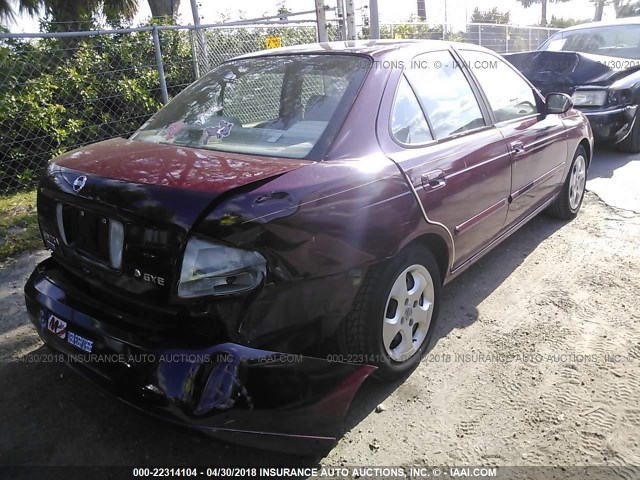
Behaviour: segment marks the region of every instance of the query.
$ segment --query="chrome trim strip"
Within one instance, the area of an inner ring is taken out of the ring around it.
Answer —
[[[492,125],[494,125],[499,128],[505,126],[507,126],[511,124],[515,124],[515,123],[527,121],[540,116],[542,112],[535,112],[525,116],[504,120],[500,122],[496,122]]]
[[[517,230],[526,224],[530,220],[551,204],[557,195],[555,195],[549,199],[527,216],[522,219],[507,230],[506,230],[473,256],[451,271],[451,275],[447,280],[452,280],[454,276],[455,276],[474,263],[500,243],[506,239]]]
[[[391,201],[395,200],[411,193],[412,192],[404,192],[399,194],[392,197],[387,198],[366,206],[365,209],[371,208],[382,204]]]
[[[506,156],[511,156],[511,152],[507,150],[503,153],[495,156],[491,158],[475,164],[470,165],[460,170],[453,172],[449,175],[447,175],[447,178],[451,178],[463,173],[466,173],[472,170],[483,166],[489,163],[500,159]],[[435,160],[434,162],[438,160],[446,158],[446,155]]]
[[[56,218],[57,222],[58,230],[63,241],[65,245],[68,245],[64,228],[63,213],[63,207],[62,203],[58,202],[56,205]]]
[[[454,228],[454,234],[459,235],[481,222],[482,220],[499,211],[505,206],[509,204],[507,198],[503,198],[498,202],[494,204]]]
[[[617,144],[625,140],[630,134],[635,124],[637,116],[634,113],[633,118],[631,124],[628,129],[624,136],[619,140],[616,142],[614,143]]]
[[[521,195],[525,193],[531,189],[540,185],[556,172],[559,168],[564,166],[567,162],[563,162],[558,165],[551,170],[547,172],[515,192],[511,194],[511,200],[513,201],[520,197]]]
[[[629,110],[634,109],[638,107],[638,105],[628,105],[623,107],[610,110],[600,111],[592,111],[594,112],[580,110],[578,106],[576,109],[588,117],[593,116],[600,116],[612,114],[624,113]]]

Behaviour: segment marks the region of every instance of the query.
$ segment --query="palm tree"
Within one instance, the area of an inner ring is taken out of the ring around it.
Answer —
[[[82,24],[95,15],[102,14],[109,20],[124,19],[132,19],[138,10],[138,0],[13,0],[0,0],[0,20],[11,20],[15,18],[16,11],[12,3],[16,6],[19,12],[28,14],[33,17],[42,16],[48,19],[56,30],[76,31],[81,29]]]
[[[540,25],[543,26],[547,25],[547,7],[548,1],[551,1],[556,3],[565,2],[569,0],[517,0],[526,8],[530,7],[534,4],[541,4],[541,18]]]
[[[0,0],[0,20],[13,20],[15,17],[15,13],[13,9],[9,0]]]

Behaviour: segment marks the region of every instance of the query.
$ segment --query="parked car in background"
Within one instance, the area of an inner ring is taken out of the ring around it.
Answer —
[[[46,345],[73,358],[70,366],[122,398],[150,413],[224,438],[268,448],[300,449],[333,444],[353,395],[369,374],[396,379],[418,365],[432,338],[440,304],[442,287],[544,209],[563,219],[573,218],[580,208],[594,144],[588,122],[564,94],[552,93],[545,98],[516,70],[498,55],[478,46],[431,41],[382,41],[307,45],[254,53],[224,63],[184,90],[128,139],[118,138],[75,150],[52,160],[38,190],[38,217],[43,239],[53,254],[36,268],[24,289],[30,317]]]
[[[562,92],[571,96],[574,106],[589,118],[597,142],[614,144],[621,150],[627,152],[640,152],[640,125],[638,107],[640,100],[640,16],[607,22],[596,22],[579,25],[562,30],[548,39],[537,51],[504,55],[517,68],[544,94],[550,92]]]

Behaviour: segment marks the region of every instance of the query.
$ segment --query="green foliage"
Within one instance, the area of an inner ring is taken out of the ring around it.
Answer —
[[[40,235],[37,221],[36,206],[36,192],[32,190],[28,192],[22,192],[9,196],[0,196],[0,266],[6,260],[16,254],[22,252],[36,249],[42,246],[42,241]]]
[[[510,12],[504,12],[500,11],[497,7],[487,10],[480,10],[477,6],[474,10],[470,20],[471,23],[481,23],[502,24],[506,24],[510,23]]]
[[[571,18],[556,17],[555,15],[552,15],[551,19],[546,26],[552,28],[561,28],[561,29],[570,27],[578,24],[590,22],[592,19],[586,19],[578,20]]]
[[[0,40],[0,195],[32,186],[50,158],[77,147],[117,136],[128,136],[162,106],[153,45],[150,32],[89,36],[70,46],[68,39],[43,39],[38,41]],[[160,32],[169,95],[174,95],[194,80],[189,39],[187,32]]]
[[[93,17],[103,15],[108,21],[131,20],[138,10],[138,0],[16,0],[12,2],[5,0],[0,0],[0,20],[8,20],[15,19],[17,12],[25,13],[34,18],[44,18],[48,24],[48,31],[77,31],[89,29],[93,21]]]

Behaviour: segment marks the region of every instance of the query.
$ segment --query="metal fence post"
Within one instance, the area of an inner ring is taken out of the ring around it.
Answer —
[[[154,45],[156,60],[156,65],[159,77],[159,80],[163,103],[166,105],[169,101],[167,88],[162,56],[161,48],[159,38],[158,30],[155,25],[152,30],[153,41]]]
[[[325,9],[324,0],[315,0],[316,13],[317,25],[318,42],[321,43],[328,42],[328,35],[327,31]]]
[[[506,53],[510,52],[509,51],[509,33],[508,26],[505,26],[505,43]]]
[[[355,15],[355,8],[353,0],[346,0],[345,7],[346,18],[347,26],[347,40],[357,40],[357,35]],[[370,24],[370,30],[371,28],[371,22]]]
[[[195,46],[195,42],[193,37],[193,33],[194,33],[192,29],[189,29],[189,38],[192,57],[194,70],[194,74],[196,79],[200,78],[199,66],[198,57]]]
[[[370,39],[380,39],[380,32],[379,13],[378,4],[377,0],[369,0],[370,25]]]

